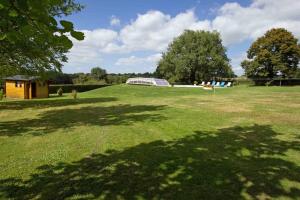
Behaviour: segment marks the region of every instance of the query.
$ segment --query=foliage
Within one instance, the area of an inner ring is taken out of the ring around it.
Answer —
[[[0,78],[0,89],[3,89],[4,88],[5,80]]]
[[[257,39],[251,46],[247,53],[248,60],[244,60],[241,64],[245,71],[246,77],[255,78],[261,77],[266,78],[273,78],[279,76],[287,77],[291,77],[295,76],[298,66],[300,58],[300,46],[297,39],[293,35],[293,34],[285,29],[281,28],[273,29],[266,32],[265,35]]]
[[[77,99],[77,91],[76,90],[72,90],[71,95],[73,98],[73,99]]]
[[[251,79],[246,78],[248,77],[243,76],[242,77],[236,78],[234,79],[234,83],[237,85],[254,85],[254,81]]]
[[[1,102],[4,96],[4,92],[3,89],[0,89],[0,100]]]
[[[74,80],[77,76],[77,74],[68,74],[56,71],[51,70],[46,73],[46,75],[51,84],[73,84],[73,78]]]
[[[63,89],[60,87],[57,91],[57,95],[61,97],[63,94]]]
[[[82,73],[73,74],[75,75],[75,77],[72,81],[75,84],[105,84],[106,82],[106,70],[99,67],[96,67],[91,69],[91,73],[86,73],[88,74]]]
[[[108,74],[106,78],[107,83],[110,84],[121,84],[126,82],[128,78],[132,77],[131,76],[124,74]]]
[[[89,74],[81,73],[77,73],[76,75],[78,76],[72,80],[74,84],[88,84],[92,82],[96,82],[94,78]]]
[[[35,0],[0,0],[0,16],[1,20],[0,25],[0,70],[2,74],[9,74],[14,73],[27,74],[42,73],[48,70],[55,69],[61,71],[62,63],[67,61],[66,53],[72,46],[72,42],[69,35],[75,39],[80,40],[84,39],[83,33],[75,31],[72,23],[65,20],[59,20],[62,16],[66,16],[81,10],[83,7],[74,0],[45,0],[41,1]]]
[[[268,81],[264,84],[267,86],[271,86],[273,81],[274,80],[269,80],[271,81]]]
[[[187,83],[191,84],[195,81],[208,80],[220,77],[229,77],[234,76],[226,54],[226,50],[222,43],[219,33],[215,32],[199,31],[191,31],[186,31],[169,45],[167,52],[163,53],[163,56],[158,65],[156,73],[159,77],[167,79],[172,83],[177,82]]]
[[[99,67],[94,67],[96,68],[92,68],[91,71],[91,75],[94,79],[99,81],[100,80],[105,80],[107,74],[105,69],[103,69]]]

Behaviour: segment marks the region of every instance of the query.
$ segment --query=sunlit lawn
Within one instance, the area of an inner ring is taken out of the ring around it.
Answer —
[[[17,101],[7,100],[0,103],[0,198],[9,199],[162,199],[300,199],[300,87],[254,87],[242,86],[216,90],[216,93],[193,88],[165,88],[119,85],[79,94],[79,99],[74,100],[69,96],[27,101]]]

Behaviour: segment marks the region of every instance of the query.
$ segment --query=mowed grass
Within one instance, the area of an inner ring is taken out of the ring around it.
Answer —
[[[120,85],[108,87],[79,94],[79,99],[75,100],[69,96],[27,101],[6,101],[0,103],[0,198],[5,199],[215,199],[300,199],[300,87],[252,87],[242,86],[216,90],[216,93],[192,88],[164,88]]]

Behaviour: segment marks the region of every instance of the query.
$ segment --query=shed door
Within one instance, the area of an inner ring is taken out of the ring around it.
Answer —
[[[30,95],[30,83],[26,83],[25,81],[24,86],[24,93],[25,91],[24,97],[25,99],[29,99]]]
[[[31,83],[31,89],[32,87],[31,93],[32,91],[32,98],[35,98],[36,96],[36,83],[34,82],[35,83]]]

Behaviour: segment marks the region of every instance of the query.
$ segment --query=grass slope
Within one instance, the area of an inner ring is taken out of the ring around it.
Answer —
[[[163,88],[119,85],[79,94],[79,100],[74,100],[67,96],[61,98],[53,97],[49,99],[26,101],[9,101],[0,103],[0,197],[4,199],[12,198],[17,199],[300,199],[300,87],[248,87],[244,86],[217,90],[215,95],[211,92],[192,88]]]

